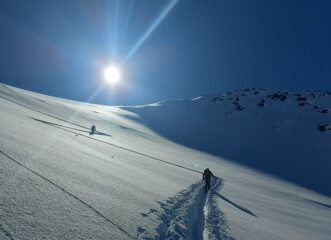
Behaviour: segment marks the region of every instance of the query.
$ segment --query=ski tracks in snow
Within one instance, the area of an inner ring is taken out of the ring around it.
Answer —
[[[214,193],[221,188],[222,180],[214,177],[211,189],[207,194],[204,191],[204,186],[203,182],[199,182],[195,183],[171,197],[164,203],[159,203],[161,208],[160,212],[152,208],[147,214],[144,213],[140,214],[144,217],[153,217],[150,215],[156,215],[157,219],[161,222],[157,227],[155,236],[152,235],[145,229],[139,226],[137,239],[149,240],[180,239],[184,240],[185,239],[198,240],[202,239],[206,240],[227,239],[232,239],[227,233],[229,228],[226,221],[224,214],[218,207]]]

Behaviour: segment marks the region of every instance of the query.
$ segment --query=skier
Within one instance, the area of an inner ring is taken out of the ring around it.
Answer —
[[[205,168],[202,179],[205,180],[206,184],[205,182],[205,192],[207,193],[210,188],[210,185],[211,177],[214,177],[213,173],[208,169],[210,168],[207,168],[206,170]]]
[[[96,131],[96,127],[97,126],[93,125],[92,124],[91,129],[90,135],[93,135]]]

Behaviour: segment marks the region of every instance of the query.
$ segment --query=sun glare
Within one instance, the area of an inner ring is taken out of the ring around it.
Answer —
[[[111,66],[107,67],[104,71],[104,77],[106,81],[112,84],[114,84],[120,80],[120,70],[115,66]]]

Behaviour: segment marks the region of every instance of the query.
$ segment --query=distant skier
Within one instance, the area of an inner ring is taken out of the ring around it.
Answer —
[[[206,170],[205,168],[202,179],[205,180],[205,192],[207,193],[210,188],[210,185],[211,177],[214,177],[213,173],[208,169],[210,168],[207,168]]]
[[[96,131],[96,127],[97,126],[93,125],[92,124],[91,129],[90,135],[93,135]]]

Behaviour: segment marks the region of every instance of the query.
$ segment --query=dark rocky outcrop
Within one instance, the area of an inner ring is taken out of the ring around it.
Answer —
[[[319,124],[318,129],[322,132],[326,132],[331,131],[331,125],[329,124]]]
[[[327,109],[321,109],[317,112],[324,113],[328,113],[330,111]]]
[[[241,111],[245,109],[246,109],[246,108],[240,105],[239,104],[236,108],[236,110]]]
[[[261,103],[260,101],[257,105],[260,107],[264,107],[265,105],[265,100],[263,99],[262,98]]]
[[[287,100],[287,95],[285,94],[279,93],[275,93],[273,94],[269,97],[273,100],[279,100],[283,101]]]

